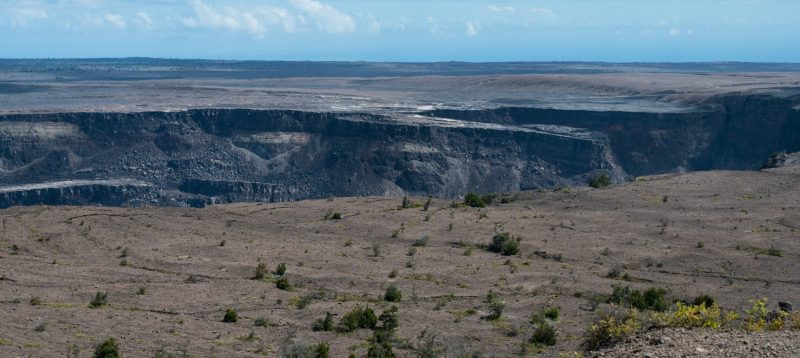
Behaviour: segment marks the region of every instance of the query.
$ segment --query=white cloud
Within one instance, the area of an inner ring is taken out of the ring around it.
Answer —
[[[291,4],[305,12],[315,21],[317,26],[320,30],[335,34],[348,33],[355,31],[356,27],[356,22],[352,17],[328,5],[315,0],[289,0]]]
[[[154,20],[150,17],[150,15],[145,12],[137,12],[137,16],[136,23],[143,29],[147,30],[151,30],[155,28],[155,24]]]
[[[534,8],[530,10],[530,11],[536,15],[539,16],[547,18],[553,19],[557,18],[556,14],[551,10],[550,9],[542,8]]]
[[[118,14],[107,14],[102,18],[106,21],[112,25],[120,29],[122,29],[126,28],[127,24],[127,23],[124,17]]]
[[[30,8],[17,8],[12,10],[11,13],[12,13],[11,22],[12,27],[23,27],[34,21],[43,20],[50,18],[48,14],[44,9],[40,7],[32,7]]]
[[[466,22],[466,27],[465,34],[468,36],[472,37],[477,35],[479,31],[480,25],[479,23],[474,23],[471,21]]]
[[[514,12],[516,11],[515,7],[511,6],[505,6],[491,5],[487,5],[487,9],[490,11],[495,12]]]
[[[257,38],[263,37],[273,27],[282,27],[285,32],[292,33],[298,31],[298,23],[304,24],[305,20],[300,16],[296,17],[287,10],[270,6],[261,6],[241,8],[237,8],[230,6],[211,6],[206,4],[201,0],[190,0],[190,4],[194,12],[192,16],[181,18],[182,25],[191,28],[203,28],[247,33]]]
[[[668,33],[670,36],[678,36],[682,34],[681,30],[676,28],[673,28],[669,30]]]
[[[437,36],[444,34],[444,29],[440,24],[438,20],[428,15],[427,20],[428,30],[432,35]]]
[[[381,33],[382,28],[381,24],[374,16],[370,15],[369,14],[366,18],[367,23],[368,23],[367,27],[367,31],[371,34],[377,34]]]

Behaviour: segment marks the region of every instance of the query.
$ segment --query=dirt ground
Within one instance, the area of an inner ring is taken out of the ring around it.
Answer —
[[[780,301],[800,302],[800,174],[778,170],[769,172],[708,172],[645,178],[609,189],[574,188],[555,192],[528,192],[517,195],[517,201],[483,208],[453,207],[449,201],[433,200],[428,212],[421,207],[399,209],[401,198],[349,198],[274,204],[257,203],[214,206],[203,209],[68,207],[18,207],[0,211],[0,357],[90,356],[99,342],[113,336],[125,357],[155,357],[160,352],[199,357],[274,356],[290,341],[330,343],[332,358],[365,353],[369,330],[350,333],[314,332],[311,325],[328,311],[340,318],[357,305],[370,305],[378,314],[394,305],[398,307],[399,327],[394,351],[400,356],[413,356],[422,331],[435,334],[437,343],[451,354],[477,350],[490,357],[520,355],[531,333],[530,315],[549,305],[560,307],[557,344],[541,353],[547,357],[578,350],[584,330],[606,304],[592,305],[592,296],[610,293],[614,284],[667,288],[672,298],[690,298],[708,292],[726,309],[744,309],[752,298],[768,297],[771,309]],[[497,231],[522,236],[519,254],[506,257],[483,248]],[[285,262],[292,291],[278,290],[270,274],[265,280],[252,280],[259,261],[271,270]],[[500,320],[486,320],[489,309],[484,297],[492,290],[506,303]],[[399,303],[382,302],[383,293],[393,283],[404,295]],[[97,291],[108,292],[108,305],[98,308],[88,307]],[[238,311],[238,323],[221,322],[226,308]],[[342,220],[324,220],[331,212],[340,212]],[[607,277],[616,268],[627,280]],[[256,318],[266,318],[266,326],[254,326]],[[428,242],[412,245],[426,235]],[[419,205],[425,198],[412,198]]]

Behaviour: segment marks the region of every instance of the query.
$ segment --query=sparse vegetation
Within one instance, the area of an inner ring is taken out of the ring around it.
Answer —
[[[334,325],[333,316],[330,312],[326,312],[324,318],[318,319],[312,326],[313,331],[331,331],[334,329]]]
[[[286,277],[279,277],[275,282],[276,287],[281,290],[287,291],[291,291],[292,290],[292,286],[291,285]]]
[[[669,307],[665,299],[666,290],[662,288],[649,288],[643,292],[636,289],[632,289],[628,286],[613,285],[613,294],[608,298],[607,303],[623,305],[640,310],[650,310],[660,312],[664,311]]]
[[[93,357],[96,358],[120,358],[119,348],[116,341],[113,337],[107,339],[99,344],[96,348]]]
[[[477,208],[484,208],[486,205],[485,201],[477,194],[471,192],[466,194],[464,200],[464,204],[470,207]]]
[[[387,289],[384,296],[384,300],[388,302],[400,302],[402,298],[402,294],[400,290],[394,285],[390,285]]]
[[[491,244],[488,246],[488,250],[492,252],[499,253],[506,256],[514,255],[519,252],[519,246],[521,238],[513,236],[509,233],[499,233],[493,236]]]
[[[331,210],[330,210],[324,215],[323,219],[326,220],[340,220],[344,217],[343,216],[340,212]]]
[[[588,351],[597,350],[611,345],[617,342],[639,330],[641,326],[638,316],[638,313],[635,309],[615,314],[603,314],[585,331],[582,347]]]
[[[360,328],[365,329],[373,329],[376,327],[378,319],[374,312],[371,308],[359,306],[355,308],[343,316],[337,326],[337,330],[341,332],[351,332]]]
[[[427,244],[430,238],[430,237],[426,235],[424,236],[423,236],[419,239],[415,241],[412,245],[414,247],[425,247]]]
[[[554,327],[550,324],[545,322],[539,322],[535,327],[532,337],[531,337],[529,342],[542,345],[551,346],[556,344],[556,331]]]
[[[92,308],[97,308],[102,307],[107,305],[107,293],[105,292],[100,292],[98,291],[94,297],[90,302],[89,307]]]
[[[253,278],[253,279],[258,280],[264,280],[267,276],[269,272],[268,271],[266,264],[262,262],[259,262],[255,270],[255,274]]]
[[[267,327],[271,325],[271,323],[267,318],[263,317],[259,317],[254,320],[254,326],[259,327]]]
[[[488,304],[489,313],[485,318],[488,320],[496,320],[500,318],[505,308],[505,302],[500,299],[494,292],[490,291],[487,295],[486,300]]]
[[[227,309],[223,317],[222,322],[229,323],[234,323],[238,321],[238,316],[237,312],[233,309]]]
[[[279,276],[284,276],[286,273],[287,269],[287,265],[284,263],[279,263],[276,267],[275,272],[274,270],[274,275]]]
[[[601,174],[596,176],[591,179],[589,185],[594,188],[601,188],[606,187],[611,185],[611,181],[609,176],[606,174]]]
[[[366,358],[395,358],[396,356],[393,351],[392,342],[392,336],[391,332],[382,330],[374,331],[372,336],[368,342],[367,353]]]

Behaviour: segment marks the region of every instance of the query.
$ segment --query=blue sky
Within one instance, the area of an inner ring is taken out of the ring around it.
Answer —
[[[393,1],[366,0],[158,0],[0,0],[0,58],[128,57],[135,56],[181,58],[282,60],[462,61],[731,61],[800,62],[800,1],[788,0],[555,0],[535,1],[415,0]]]

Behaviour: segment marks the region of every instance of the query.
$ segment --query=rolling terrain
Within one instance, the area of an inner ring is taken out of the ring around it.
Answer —
[[[645,177],[608,189],[577,188],[521,192],[482,209],[453,205],[451,201],[434,199],[426,212],[421,197],[403,209],[399,198],[374,197],[315,200],[287,203],[246,203],[208,206],[204,209],[19,206],[1,211],[0,263],[0,354],[4,356],[88,356],[99,342],[114,336],[124,357],[153,357],[160,353],[194,356],[276,356],[292,345],[329,342],[332,356],[365,355],[371,331],[365,328],[346,334],[312,330],[313,323],[330,311],[336,323],[354,307],[369,306],[379,315],[395,305],[399,324],[394,335],[394,352],[401,357],[412,356],[429,338],[444,357],[480,351],[484,356],[504,357],[541,351],[544,357],[579,351],[585,330],[601,311],[612,311],[617,307],[597,298],[612,293],[612,285],[665,289],[669,298],[689,300],[701,294],[711,294],[723,309],[743,312],[751,299],[767,297],[770,310],[780,302],[800,303],[800,171],[787,167],[762,171],[713,171]],[[800,331],[756,334],[732,333],[739,355],[786,356],[796,348]],[[603,356],[624,356],[653,349],[651,356],[703,355],[722,356],[726,347],[712,330],[691,331],[691,346],[669,346],[666,355],[646,344],[629,343],[630,350],[607,351]],[[557,344],[540,349],[527,343],[533,331],[531,316],[547,307],[558,307]],[[519,253],[507,256],[485,250],[494,235],[503,231],[521,237]],[[385,302],[384,292],[393,285],[403,294],[399,302]],[[493,302],[504,302],[499,319],[487,319],[495,309],[485,300],[491,291]],[[98,291],[107,293],[107,303],[95,309],[89,306]],[[227,308],[238,311],[237,323],[222,322]],[[654,333],[687,343],[686,334]],[[254,279],[260,262],[269,270],[262,279]],[[290,290],[276,288],[279,277],[287,278]],[[276,277],[271,271],[284,262],[286,273]]]

